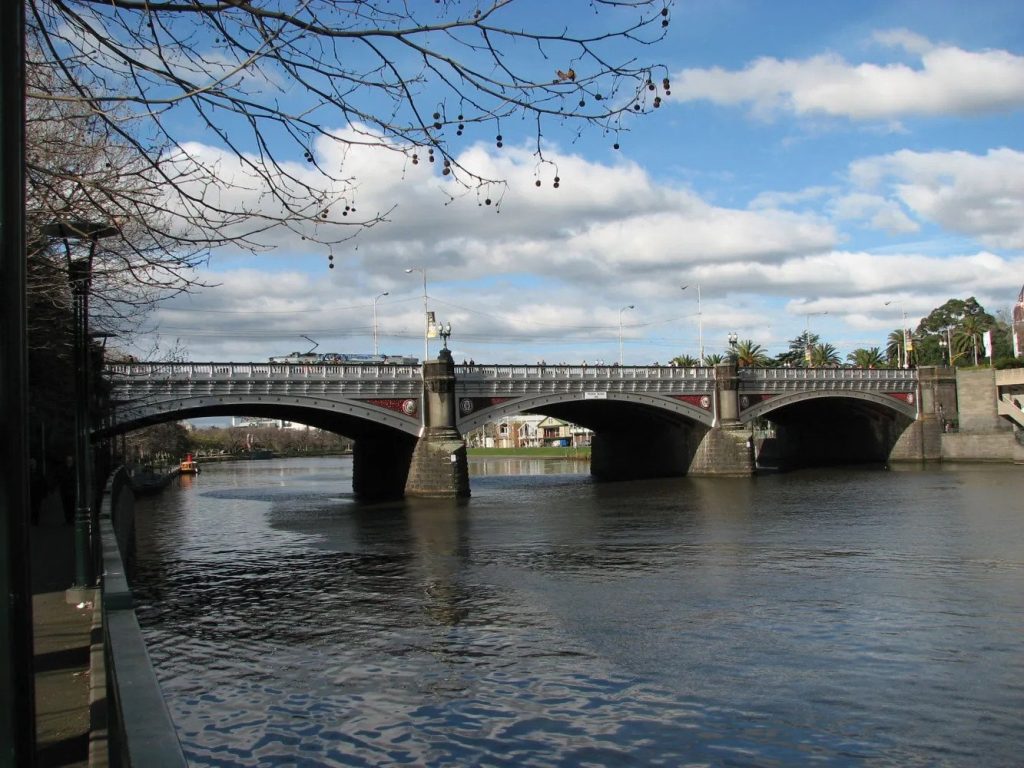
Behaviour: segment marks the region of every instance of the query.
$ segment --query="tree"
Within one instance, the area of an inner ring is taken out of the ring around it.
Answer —
[[[906,331],[902,328],[898,328],[890,332],[887,338],[886,355],[889,367],[902,367],[904,362],[904,347],[906,340]]]
[[[809,364],[813,367],[834,367],[840,365],[841,359],[836,348],[832,345],[828,343],[814,344],[810,349],[809,358]]]
[[[755,343],[750,339],[738,341],[734,346],[731,352],[731,356],[739,367],[764,367],[768,365],[770,361],[769,357],[761,345]]]
[[[848,354],[847,359],[854,367],[866,369],[875,369],[885,367],[886,359],[879,347],[872,347],[870,348],[859,348]]]
[[[402,154],[408,163],[431,162],[456,185],[444,185],[450,197],[474,189],[487,205],[500,203],[503,182],[459,161],[458,146],[484,136],[502,148],[506,131],[521,122],[531,128],[539,177],[558,187],[558,169],[543,156],[544,131],[563,125],[578,132],[589,126],[606,133],[617,148],[628,115],[652,112],[670,92],[667,69],[637,61],[637,51],[660,40],[671,18],[666,0],[574,0],[548,5],[544,13],[515,18],[522,0],[448,0],[432,3],[394,3],[389,0],[340,0],[149,3],[139,0],[26,0],[30,102],[48,114],[64,110],[85,117],[91,147],[110,147],[120,182],[136,185],[112,202],[99,193],[89,200],[93,207],[122,215],[121,229],[140,226],[136,204],[143,208],[143,228],[155,226],[147,215],[158,214],[157,231],[188,252],[229,245],[257,250],[270,246],[279,229],[291,230],[334,256],[331,247],[386,219],[388,202],[368,214],[355,204],[359,181],[347,168],[346,153],[367,146]],[[43,163],[37,170],[54,190],[79,171]],[[205,130],[202,138],[182,128]]]
[[[808,365],[809,350],[819,343],[820,339],[819,335],[806,331],[790,341],[788,351],[779,354],[776,358],[777,365],[785,367],[804,367]]]
[[[949,360],[955,362],[958,357],[971,359],[977,365],[976,351],[983,333],[996,325],[995,318],[987,312],[973,296],[966,299],[949,299],[942,305],[932,310],[929,315],[921,320],[915,333],[914,347],[915,359],[918,364],[937,365],[945,364]]]
[[[698,367],[701,365],[701,361],[694,357],[689,355],[680,355],[670,359],[670,364],[680,367]]]
[[[725,356],[717,353],[709,353],[704,356],[703,364],[709,367],[713,367],[725,361]]]
[[[957,352],[970,354],[974,365],[978,365],[979,359],[979,348],[982,344],[982,335],[989,326],[984,317],[977,315],[968,315],[962,318],[953,336],[953,343]]]

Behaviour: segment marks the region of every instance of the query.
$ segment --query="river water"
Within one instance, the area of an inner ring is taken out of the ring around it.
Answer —
[[[211,464],[156,499],[139,499],[137,597],[146,641],[190,764],[220,766],[685,766],[1012,766],[1024,762],[1024,466],[907,469],[828,469],[738,479],[681,479],[596,484],[583,464],[509,459],[471,462],[473,499],[463,505],[417,501],[360,507],[351,497],[351,463],[343,457]]]

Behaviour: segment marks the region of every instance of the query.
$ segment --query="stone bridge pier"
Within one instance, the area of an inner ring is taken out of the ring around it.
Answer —
[[[405,488],[405,496],[435,498],[468,498],[470,493],[466,444],[457,427],[455,364],[449,349],[441,349],[437,360],[425,362],[423,370],[423,414],[424,426],[414,449]]]
[[[736,364],[727,362],[716,365],[715,374],[715,419],[712,427],[703,437],[689,466],[688,474],[698,476],[749,476],[754,474],[756,466],[753,448],[746,427],[740,420],[739,395],[740,381]]]

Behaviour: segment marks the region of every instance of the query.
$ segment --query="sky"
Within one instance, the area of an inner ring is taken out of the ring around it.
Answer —
[[[356,178],[359,210],[387,212],[387,220],[334,251],[334,264],[298,235],[275,233],[272,250],[256,254],[218,250],[197,278],[212,286],[165,302],[126,351],[145,358],[178,347],[191,361],[257,361],[295,351],[372,353],[375,314],[379,351],[423,358],[423,272],[430,311],[453,328],[449,344],[456,359],[481,363],[600,362],[646,365],[684,355],[726,352],[731,332],[777,355],[808,329],[844,357],[858,347],[882,347],[906,315],[908,327],[951,298],[975,296],[990,313],[1010,310],[1024,282],[1024,3],[998,0],[898,0],[813,3],[776,0],[677,0],[664,41],[641,53],[669,68],[672,92],[660,109],[631,122],[616,151],[609,135],[546,132],[545,157],[555,164],[538,166],[529,132],[510,125],[501,149],[486,135],[458,144],[458,162],[509,181],[499,207],[483,205],[476,193],[449,195],[448,181],[426,162],[413,167],[393,153],[370,149],[348,151],[344,171]],[[217,155],[209,136],[197,132],[192,139],[199,154]],[[528,25],[529,2],[514,19]]]

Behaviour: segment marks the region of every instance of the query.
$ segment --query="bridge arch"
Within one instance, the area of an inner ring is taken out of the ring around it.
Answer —
[[[769,413],[798,403],[821,399],[845,399],[859,400],[872,404],[882,411],[892,411],[913,419],[917,417],[917,406],[914,396],[910,398],[911,402],[895,398],[890,395],[867,391],[841,390],[823,390],[794,392],[775,396],[760,402],[743,411],[740,417],[741,422],[749,423],[763,417],[768,417]]]
[[[914,393],[906,393],[903,400],[883,393],[833,390],[829,391],[786,393],[762,402],[742,413],[740,421],[752,424],[763,417],[773,424],[775,433],[760,445],[757,458],[760,465],[787,468],[869,463],[882,464],[889,461],[901,440],[911,433],[918,414]]]
[[[575,392],[550,393],[513,397],[506,401],[475,412],[458,420],[458,427],[463,434],[478,429],[488,422],[518,413],[533,412],[556,416],[566,409],[560,406],[571,405],[575,415],[571,420],[592,430],[595,417],[600,424],[600,413],[619,404],[627,404],[634,412],[638,406],[662,416],[679,417],[676,419],[712,427],[713,418],[712,412],[675,398],[631,392],[602,392],[600,397],[593,397],[595,393]]]
[[[420,432],[419,420],[373,404],[354,400],[331,400],[320,397],[302,395],[226,394],[177,397],[159,399],[151,397],[137,403],[122,403],[116,410],[115,419],[100,431],[109,434],[115,434],[162,422],[190,418],[225,415],[262,416],[290,420],[333,431],[355,439],[369,435],[381,435],[396,431],[415,438]]]

